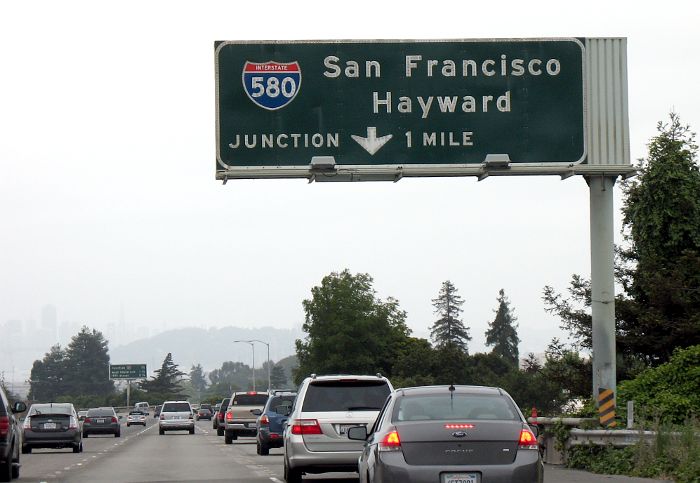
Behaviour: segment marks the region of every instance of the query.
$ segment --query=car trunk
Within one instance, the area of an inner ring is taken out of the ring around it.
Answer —
[[[35,414],[30,417],[30,423],[32,431],[39,432],[56,432],[67,431],[70,426],[70,415],[64,414]]]
[[[467,465],[471,464],[486,465],[510,464],[515,460],[522,423],[518,421],[480,421],[472,423],[473,428],[446,428],[449,422],[421,421],[419,422],[401,422],[396,425],[406,463],[410,465]],[[471,423],[460,423],[465,426]]]
[[[316,419],[320,426],[322,434],[303,434],[304,443],[309,451],[325,452],[346,451],[361,451],[364,445],[363,441],[348,440],[347,431],[350,427],[357,426],[364,426],[369,428],[377,417],[379,411],[334,411],[332,412],[324,412],[304,413],[304,419]]]

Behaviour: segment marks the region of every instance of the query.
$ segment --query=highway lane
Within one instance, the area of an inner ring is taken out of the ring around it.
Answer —
[[[218,437],[208,421],[197,421],[195,435],[190,435],[186,432],[173,432],[160,436],[157,429],[157,420],[149,418],[148,426],[122,427],[122,437],[102,436],[92,436],[84,441],[84,452],[76,455],[70,450],[35,450],[31,455],[22,455],[21,482],[84,483],[188,482],[217,483],[225,482],[266,483],[283,483],[283,449],[272,449],[269,456],[257,456],[255,438],[240,438],[230,445],[225,445],[223,437]],[[548,466],[545,471],[545,483],[558,483],[564,481],[585,483],[604,482],[649,482],[653,480],[597,475]],[[357,475],[353,473],[306,475],[304,481],[327,481],[331,483],[358,483]]]

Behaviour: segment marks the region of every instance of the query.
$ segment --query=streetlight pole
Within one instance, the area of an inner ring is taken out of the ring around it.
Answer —
[[[237,343],[246,343],[250,345],[252,349],[252,364],[253,384],[253,391],[256,392],[255,371],[255,355],[254,344],[252,341],[248,340],[235,340],[232,342]]]
[[[268,378],[268,392],[271,391],[271,371],[270,350],[270,344],[266,342],[259,340],[250,340],[253,342],[257,342],[265,344],[267,347],[267,362],[268,368],[267,366]]]

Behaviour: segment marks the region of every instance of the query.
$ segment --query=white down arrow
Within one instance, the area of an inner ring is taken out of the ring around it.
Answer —
[[[371,155],[373,155],[387,143],[394,135],[386,135],[378,138],[376,135],[377,127],[367,127],[367,137],[363,137],[356,135],[351,135],[352,138]]]

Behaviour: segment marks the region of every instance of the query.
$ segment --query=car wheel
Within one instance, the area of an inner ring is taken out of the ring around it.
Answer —
[[[229,433],[227,432],[224,434],[225,444],[232,444],[233,440],[232,435]]]
[[[4,463],[0,463],[0,481],[7,482],[11,481],[12,477],[12,463],[11,458],[7,458],[9,459]]]
[[[284,478],[287,483],[302,483],[302,471],[297,468],[289,468],[286,460],[285,459],[284,468]]]
[[[82,443],[76,443],[78,444],[74,444],[72,449],[73,451],[73,453],[78,453],[82,452]]]
[[[166,432],[162,429],[159,429],[159,435],[164,435],[165,433]]]
[[[88,438],[88,433],[84,431],[83,430],[82,437],[84,438]]]
[[[121,435],[120,431],[117,431],[114,436],[116,437],[114,438],[119,438]]]
[[[130,423],[127,423],[126,426],[129,427],[130,427]]]
[[[224,434],[224,429],[219,427],[217,427],[217,436],[223,436]]]
[[[195,433],[195,429],[193,428],[192,427],[189,431],[189,434],[193,434]]]
[[[20,468],[19,459],[13,463],[12,468],[12,479],[18,479],[20,476]]]
[[[269,446],[266,445],[261,443],[258,443],[257,448],[257,453],[260,455],[265,456],[269,455]]]
[[[23,445],[21,449],[22,454],[29,454],[33,451],[32,450],[31,446],[25,445]]]

